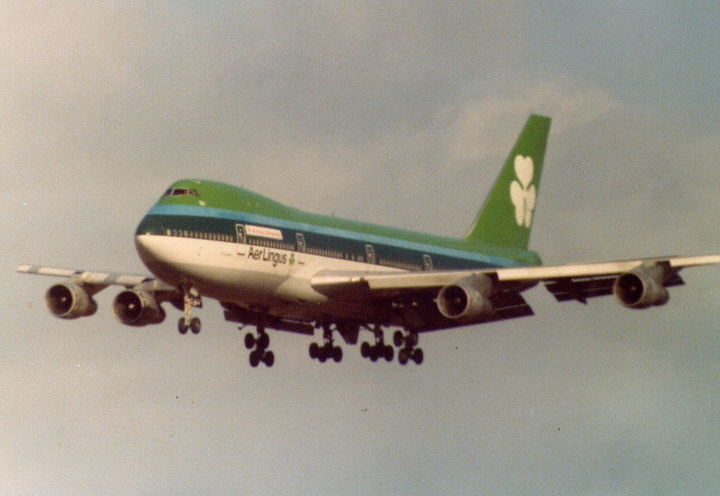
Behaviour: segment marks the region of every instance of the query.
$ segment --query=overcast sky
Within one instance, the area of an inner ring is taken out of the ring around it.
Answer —
[[[686,287],[673,288],[668,305],[645,311],[626,310],[609,298],[587,304],[556,303],[542,287],[527,293],[535,317],[424,335],[425,363],[420,367],[368,362],[347,346],[343,363],[322,365],[307,356],[307,337],[273,333],[276,367],[250,369],[240,333],[210,300],[199,313],[205,325],[200,336],[179,336],[174,309],[164,324],[137,329],[123,326],[111,314],[112,288],[98,295],[99,314],[72,322],[55,319],[44,308],[43,293],[55,280],[13,273],[21,262],[146,274],[134,251],[134,227],[171,181],[188,176],[236,183],[304,210],[458,237],[465,232],[529,112],[550,114],[553,122],[531,244],[548,264],[645,256],[720,252],[720,112],[718,59],[720,6],[715,2],[419,2],[285,1],[66,2],[5,1],[0,8],[0,180],[7,188],[0,198],[3,263],[0,346],[0,494],[28,495],[161,494],[305,494],[706,495],[720,492],[720,339],[718,332],[720,267],[686,270]]]

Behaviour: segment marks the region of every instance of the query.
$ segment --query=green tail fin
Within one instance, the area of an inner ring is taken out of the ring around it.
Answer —
[[[533,219],[551,119],[541,115],[530,115],[516,143],[508,157],[473,225],[466,239],[471,243],[527,249]]]

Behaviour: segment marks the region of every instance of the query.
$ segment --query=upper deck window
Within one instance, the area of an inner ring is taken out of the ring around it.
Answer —
[[[199,197],[198,191],[194,189],[182,188],[171,188],[165,192],[164,196],[192,196]]]

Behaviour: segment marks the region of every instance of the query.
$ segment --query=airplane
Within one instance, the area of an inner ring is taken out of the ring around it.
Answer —
[[[183,313],[178,322],[179,333],[200,333],[201,321],[192,314],[205,297],[220,301],[226,321],[256,328],[244,337],[251,367],[275,364],[267,329],[312,335],[321,329],[322,339],[309,344],[309,356],[321,362],[342,360],[344,350],[334,342],[337,335],[348,345],[357,345],[361,329],[373,335],[359,346],[362,358],[393,361],[396,347],[399,364],[422,363],[425,357],[418,340],[421,333],[534,315],[521,293],[541,282],[557,300],[587,303],[587,299],[613,294],[620,304],[638,310],[667,303],[669,287],[685,284],[678,273],[682,268],[720,263],[720,255],[656,257],[619,261],[543,266],[539,254],[528,248],[551,121],[548,116],[530,115],[465,238],[451,238],[313,214],[283,205],[250,190],[212,181],[187,179],[173,183],[143,218],[134,233],[138,256],[154,277],[25,265],[18,267],[18,272],[62,277],[67,280],[49,287],[44,298],[51,313],[66,320],[96,314],[95,294],[113,284],[125,288],[114,298],[113,311],[121,323],[131,326],[159,325],[167,316],[162,304],[168,302]],[[392,346],[385,343],[385,330],[393,330]]]

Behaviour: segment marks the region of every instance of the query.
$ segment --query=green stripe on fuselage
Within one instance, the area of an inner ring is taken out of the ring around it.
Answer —
[[[224,233],[235,239],[235,223],[253,224],[281,229],[286,242],[295,245],[295,232],[304,233],[308,247],[320,246],[333,250],[364,254],[366,244],[372,244],[375,249],[377,263],[382,259],[398,261],[423,268],[423,254],[432,255],[433,269],[444,269],[524,265],[540,265],[539,256],[534,251],[490,246],[479,246],[460,239],[450,238],[308,213],[289,207],[250,191],[221,183],[202,180],[183,180],[173,184],[170,189],[186,188],[197,191],[198,195],[164,196],[158,202],[138,228],[138,233],[167,234],[167,229],[184,229],[192,231]]]

